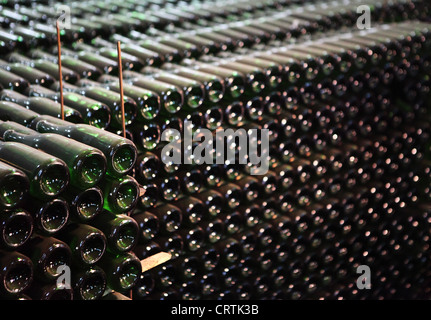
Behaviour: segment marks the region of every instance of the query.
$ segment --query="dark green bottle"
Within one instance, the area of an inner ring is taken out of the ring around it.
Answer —
[[[109,288],[119,292],[125,292],[133,287],[137,281],[142,270],[141,262],[136,256],[136,255],[131,252],[124,253],[120,254],[114,254],[107,252],[102,258],[98,264],[106,273],[108,286]]]
[[[102,71],[96,67],[90,64],[75,58],[66,56],[62,56],[61,61],[63,66],[72,70],[78,74],[79,76],[83,78],[96,79],[102,75]],[[34,59],[43,59],[48,60],[54,63],[58,63],[57,62],[58,57],[50,54],[42,50],[38,49],[34,49],[29,52],[29,56]]]
[[[31,128],[41,133],[56,133],[89,145],[103,152],[107,160],[107,173],[113,176],[118,177],[124,175],[132,169],[135,163],[137,156],[136,146],[129,140],[112,133],[99,129],[89,125],[81,124],[74,124],[48,116],[39,116],[31,122]]]
[[[7,71],[12,73],[25,79],[31,84],[36,84],[48,87],[54,83],[55,79],[48,74],[44,72],[27,65],[19,63],[6,63],[6,65],[3,65],[0,59],[0,67]]]
[[[192,79],[200,82],[204,85],[206,93],[206,99],[211,102],[216,103],[222,100],[225,92],[225,87],[223,79],[214,75],[200,71],[190,68],[179,66],[181,65],[167,63],[163,65],[163,70],[169,71],[184,77]]]
[[[0,69],[0,84],[4,89],[8,89],[20,92],[22,93],[29,87],[30,83],[25,79],[1,68]]]
[[[86,189],[94,186],[99,183],[104,176],[106,171],[106,159],[101,151],[82,143],[57,134],[45,133],[40,133],[16,123],[8,121],[6,122],[0,121],[0,135],[4,141],[16,142],[21,143],[36,149],[43,151],[64,161],[69,168],[70,180],[70,184],[80,189]]]
[[[63,161],[46,153],[20,143],[8,142],[0,142],[0,160],[9,164],[21,170],[26,174],[30,181],[30,194],[36,198],[45,199],[56,196],[62,192],[67,186],[70,178],[67,166]]]
[[[34,60],[27,57],[17,52],[13,52],[7,56],[8,61],[13,62],[17,62],[28,65],[36,69],[44,72],[48,74],[56,80],[59,80],[58,68],[58,64],[44,59],[38,59]],[[62,66],[62,77],[64,81],[70,83],[74,83],[80,79],[80,77],[77,73],[70,69],[66,67]]]
[[[183,93],[184,97],[185,107],[188,109],[194,109],[198,108],[203,104],[206,94],[203,85],[199,82],[182,76],[174,73],[164,72],[163,71],[156,74],[152,74],[151,77],[158,81],[173,85],[181,89]]]
[[[133,212],[132,218],[138,223],[140,232],[139,233],[139,243],[146,243],[150,241],[155,237],[156,237],[159,230],[159,221],[157,216],[147,211],[135,210]]]
[[[31,260],[26,256],[18,252],[14,251],[15,252],[0,251],[0,278],[1,282],[0,291],[6,294],[17,294],[24,291],[29,287],[33,280],[33,264]]]
[[[240,97],[244,94],[246,83],[244,78],[244,74],[235,70],[230,69],[222,67],[212,65],[208,63],[201,63],[197,64],[195,60],[188,59],[184,59],[181,64],[183,64],[197,70],[198,71],[207,73],[219,77],[224,80],[225,90],[227,97],[235,99]]]
[[[106,129],[109,125],[111,121],[111,110],[107,105],[101,102],[84,96],[77,93],[65,90],[63,93],[63,99],[66,111],[66,105],[78,111],[82,116],[82,121],[85,123],[101,129]],[[60,95],[59,93],[43,87],[35,85],[31,85],[25,93],[31,97],[44,97],[59,102],[60,100]],[[39,114],[48,114],[42,112]]]
[[[125,82],[145,89],[154,92],[159,95],[162,103],[163,108],[161,111],[166,114],[171,114],[176,113],[180,111],[184,103],[184,95],[181,89],[171,84],[166,83],[153,79],[146,77],[139,73],[132,71],[124,71],[123,75]]]
[[[0,120],[7,121],[9,120],[27,126],[29,126],[33,119],[40,115],[39,114],[23,107],[15,103],[4,101],[0,101]]]
[[[124,214],[115,214],[105,211],[96,217],[91,223],[91,225],[97,228],[105,234],[107,241],[107,251],[115,254],[124,253],[131,250],[137,243],[139,236],[139,227],[136,221],[132,218]]]
[[[61,107],[60,103],[51,100],[43,97],[27,97],[17,92],[10,90],[3,90],[0,94],[0,99],[6,101],[12,102],[31,110],[39,114],[52,115],[50,116],[61,118]],[[65,105],[64,108],[64,120],[75,123],[79,123],[83,121],[83,117],[81,113],[76,110]]]
[[[159,113],[161,106],[160,98],[158,94],[142,88],[135,86],[127,84],[123,84],[123,91],[125,95],[133,99],[137,103],[138,107],[137,119],[141,121],[151,120],[155,118]],[[95,82],[90,80],[84,79],[78,82],[77,85],[85,87],[90,86],[101,86],[108,89],[118,93],[120,92],[120,87],[118,82],[118,78],[108,75],[104,75],[97,80],[100,82]]]
[[[29,240],[23,248],[18,250],[30,258],[34,266],[34,275],[37,280],[45,282],[55,281],[62,273],[59,268],[63,266],[70,266],[71,264],[72,253],[70,247],[62,241],[53,237],[36,236]]]
[[[127,176],[118,177],[114,179],[110,177],[106,177],[101,181],[99,185],[104,195],[104,209],[116,214],[128,212],[132,210],[136,205],[140,195],[140,186],[135,179],[131,176],[125,175]]]
[[[73,223],[64,228],[56,237],[69,245],[72,253],[72,264],[76,266],[88,266],[97,263],[102,257],[106,250],[107,240],[105,234],[98,229],[87,224]]]
[[[16,208],[20,205],[27,195],[29,190],[29,181],[28,177],[24,173],[24,172],[4,162],[0,161],[0,210],[12,210]]]
[[[35,230],[37,229],[38,233],[46,235],[51,235],[56,233],[66,226],[69,220],[70,213],[69,212],[69,205],[64,199],[60,198],[56,198],[49,201],[42,201],[34,199],[30,201],[25,202],[22,207],[31,214],[34,220],[35,226]]]
[[[103,104],[108,106],[111,112],[111,125],[117,128],[122,128],[122,119],[121,98],[119,93],[100,87],[90,87],[82,88],[76,87],[69,85],[70,90],[67,88],[65,88],[66,91],[70,91],[80,95],[82,95],[91,99],[94,99],[94,103]],[[138,108],[136,102],[128,96],[124,95],[124,109],[125,125],[127,126],[131,124],[135,121],[137,114],[137,110]],[[51,88],[59,92],[59,82],[56,82]]]
[[[107,285],[107,280],[106,275],[103,269],[97,266],[92,266],[87,268],[78,269],[72,274],[72,278],[74,293],[74,299],[87,300],[97,300],[101,298],[105,292]]]
[[[84,190],[80,190],[69,186],[62,195],[69,205],[70,213],[70,217],[72,221],[84,223],[91,221],[95,217],[102,212],[103,208],[104,200],[104,196],[100,188],[96,186]]]
[[[21,209],[17,209],[12,211],[7,212],[3,212],[0,216],[0,231],[1,235],[0,240],[3,248],[11,250],[15,250],[25,244],[26,242],[31,236],[33,232],[34,224],[32,216],[26,211]]]

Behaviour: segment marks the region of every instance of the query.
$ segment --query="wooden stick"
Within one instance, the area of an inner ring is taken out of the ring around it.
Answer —
[[[126,134],[125,117],[124,102],[123,83],[122,67],[121,50],[121,44],[119,40],[117,43],[118,61],[119,79],[119,83],[120,95],[121,103],[122,123],[123,137],[126,138]]]
[[[63,85],[61,61],[61,50],[60,31],[59,22],[58,19],[56,24],[57,32],[57,36],[58,56],[58,65],[59,79],[60,89],[60,93],[61,115],[61,119],[64,120],[64,106],[63,89]]]
[[[145,259],[141,260],[142,272],[145,272],[153,268],[166,262],[172,258],[172,254],[165,252],[160,252],[158,253],[153,255]]]

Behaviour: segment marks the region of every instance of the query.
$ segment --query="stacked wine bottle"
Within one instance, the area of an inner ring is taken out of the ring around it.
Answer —
[[[233,299],[372,299],[429,297],[431,192],[430,129],[429,125],[431,44],[430,5],[422,0],[372,1],[235,1],[109,1],[62,2],[74,10],[69,28],[62,30],[62,64],[63,92],[60,96],[55,22],[59,15],[53,3],[15,2],[0,11],[0,86],[0,170],[1,250],[0,255],[1,297],[11,299]],[[215,133],[220,129],[269,129],[268,173],[253,176],[249,165],[239,163],[240,152],[232,146],[237,161],[223,164],[180,164],[169,162],[161,132],[172,128],[183,134],[185,120],[190,121],[194,133],[203,127]],[[172,253],[171,261],[143,273],[139,261],[161,251]],[[116,43],[122,42],[125,133],[123,132]],[[372,29],[357,31],[358,5],[369,5],[372,15]],[[361,289],[357,284],[358,266],[370,267],[372,289]],[[64,121],[60,114],[60,98],[64,100]],[[70,274],[72,283],[61,282]]]

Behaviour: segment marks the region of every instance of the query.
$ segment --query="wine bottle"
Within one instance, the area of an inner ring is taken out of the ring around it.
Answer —
[[[96,228],[89,225],[78,223],[73,223],[64,228],[56,237],[62,240],[68,244],[72,253],[72,264],[81,267],[87,267],[96,263],[99,261],[105,252],[107,240],[105,234]]]
[[[201,248],[204,244],[205,236],[204,232],[202,228],[198,226],[188,229],[184,228],[180,228],[178,231],[182,238],[184,242],[185,248],[185,250],[190,252],[194,252]]]
[[[34,266],[34,275],[36,279],[42,282],[48,282],[55,281],[62,273],[62,267],[71,265],[72,252],[69,246],[65,243],[53,237],[36,236],[29,240],[23,248],[18,250],[30,258]]]
[[[161,112],[165,114],[173,114],[178,112],[182,107],[184,103],[184,94],[181,88],[178,87],[169,83],[143,76],[139,73],[132,71],[124,71],[123,75],[126,84],[130,84],[154,92],[159,95],[163,107]]]
[[[182,220],[182,214],[181,210],[177,207],[173,205],[167,203],[153,208],[149,208],[148,211],[149,211],[158,217],[160,224],[160,232],[171,233],[176,232],[179,228],[181,224]]]
[[[74,294],[72,287],[65,287],[59,288],[57,283],[49,283],[47,284],[43,282],[39,281],[34,281],[28,290],[28,292],[30,297],[34,300],[41,300],[68,301],[73,300]]]
[[[138,223],[140,232],[139,233],[139,243],[144,243],[153,240],[157,236],[159,229],[159,218],[155,215],[147,211],[134,210],[132,216],[133,219]]]
[[[206,99],[211,102],[216,103],[222,100],[224,95],[225,90],[225,86],[223,81],[220,77],[194,69],[180,66],[182,65],[172,64],[167,63],[162,66],[163,70],[169,71],[170,73],[174,73],[180,76],[184,77],[198,81],[204,85],[206,94]]]
[[[183,225],[192,226],[198,224],[206,214],[206,207],[202,201],[194,197],[185,197],[172,202],[172,204],[180,209],[182,213],[182,221]]]
[[[131,250],[137,243],[139,232],[139,227],[136,221],[132,218],[123,214],[115,214],[108,212],[102,212],[102,214],[98,215],[90,224],[104,233],[107,240],[107,252],[114,254],[121,254]]]
[[[25,79],[1,68],[0,69],[0,84],[2,88],[17,91],[23,93],[29,87],[30,83]]]
[[[53,78],[58,81],[59,79],[58,64],[48,60],[40,59],[33,60],[17,52],[13,52],[6,56],[9,62],[16,62],[31,66],[32,67],[48,74]],[[62,66],[62,77],[64,81],[73,84],[77,82],[81,77],[74,71],[66,67]]]
[[[31,67],[24,64],[16,63],[8,63],[5,61],[0,60],[0,68],[1,68],[18,76],[22,77],[27,80],[31,84],[35,84],[47,87],[51,86],[54,82],[56,80],[48,74],[44,72]]]
[[[107,282],[106,275],[103,269],[97,266],[91,266],[91,267],[79,269],[77,273],[73,275],[72,279],[73,283],[74,295],[74,299],[91,300],[97,300],[101,298],[104,294],[107,286]]]
[[[67,166],[62,160],[22,144],[11,142],[0,142],[0,160],[20,169],[26,174],[30,181],[30,194],[35,197],[45,199],[59,195],[67,186],[69,182],[69,174]]]
[[[113,176],[121,176],[127,173],[133,166],[136,160],[137,154],[135,145],[129,140],[91,126],[82,124],[72,125],[71,123],[48,116],[39,116],[32,121],[31,128],[41,133],[56,133],[81,142],[91,146],[102,151],[107,159],[107,173]]]
[[[194,195],[194,197],[198,198],[199,199],[205,204],[207,212],[207,217],[203,217],[209,219],[216,217],[221,213],[224,206],[224,199],[222,194],[216,191],[211,189],[207,189]]]
[[[22,292],[28,288],[31,284],[33,280],[33,270],[34,266],[31,260],[26,256],[18,252],[14,251],[15,252],[0,251],[0,259],[1,269],[0,276],[2,281],[2,285],[0,290],[5,294],[18,294]]]
[[[113,254],[106,252],[98,264],[105,271],[107,278],[107,284],[110,289],[120,292],[126,292],[131,289],[135,285],[138,280],[142,270],[141,263],[139,259],[132,252],[128,252],[120,254]]]
[[[65,86],[65,91],[70,91],[74,93],[79,94],[99,102],[95,104],[102,104],[107,106],[111,112],[111,120],[110,124],[116,128],[122,128],[122,111],[120,95],[119,93],[100,87],[84,87],[86,88],[73,87],[70,84],[67,89]],[[135,121],[137,114],[138,107],[135,101],[128,96],[124,95],[124,115],[126,127],[130,125]],[[55,82],[50,88],[56,91],[59,91],[59,82]]]
[[[72,70],[77,73],[80,77],[84,78],[95,79],[99,78],[103,73],[100,69],[90,64],[75,58],[68,56],[62,56],[61,61],[63,66]],[[44,59],[52,62],[57,64],[58,57],[50,54],[40,49],[32,49],[28,54],[31,58],[36,59]]]
[[[69,167],[70,180],[70,184],[78,188],[84,189],[92,187],[99,183],[105,174],[106,166],[106,159],[102,152],[89,146],[71,139],[55,134],[42,134],[18,124],[9,121],[5,122],[0,121],[0,134],[5,141],[21,143],[31,147],[45,152],[62,160]]]
[[[12,210],[18,207],[25,199],[28,194],[29,190],[30,184],[29,180],[27,176],[24,172],[4,162],[0,161],[0,208],[3,210]]]
[[[151,120],[157,117],[160,111],[161,107],[161,100],[160,96],[156,93],[149,90],[144,89],[140,87],[131,85],[124,83],[123,86],[123,90],[124,94],[134,100],[138,104],[138,108],[137,119],[141,121]],[[119,93],[120,91],[119,84],[117,79],[115,79],[116,83],[111,77],[104,75],[97,80],[111,90]],[[82,86],[85,83],[84,80],[77,82],[77,84]],[[88,82],[90,81],[86,80]]]
[[[39,114],[46,114],[55,117],[61,118],[61,105],[58,103],[42,97],[27,97],[14,91],[8,90],[3,90],[0,95],[0,99],[6,101],[10,101],[35,112]],[[71,108],[67,106],[64,106],[64,119],[71,122],[76,123],[82,122],[83,120],[82,114],[75,109]]]
[[[2,232],[2,236],[0,239],[3,248],[8,249],[16,249],[24,245],[30,238],[33,232],[34,227],[34,223],[33,218],[27,211],[18,209],[11,211],[7,212],[3,212],[0,218],[0,228]]]

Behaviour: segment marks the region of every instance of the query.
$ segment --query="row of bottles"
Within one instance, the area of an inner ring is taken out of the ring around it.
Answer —
[[[106,40],[84,41],[64,49],[66,120],[59,120],[58,84],[55,72],[55,52],[49,48],[34,49],[28,53],[13,52],[2,58],[0,78],[4,87],[0,104],[0,172],[1,208],[4,212],[1,262],[4,287],[1,294],[8,298],[57,299],[102,299],[108,289],[137,298],[217,298],[258,298],[279,299],[359,297],[386,297],[386,281],[392,296],[402,295],[421,286],[421,277],[411,277],[412,270],[421,273],[428,265],[429,151],[424,147],[430,134],[426,109],[429,104],[429,24],[413,21],[386,25],[362,32],[325,34],[326,39],[303,39],[293,45],[285,39],[272,38],[252,45],[238,45],[245,35],[264,36],[263,30],[275,31],[260,20],[260,28],[231,24],[236,30],[210,40],[222,48],[227,38],[237,41],[227,52],[172,60],[161,65],[143,63],[124,72],[128,139],[122,137],[116,64],[99,51],[92,55],[88,48],[102,47]],[[253,177],[248,166],[239,164],[174,164],[165,162],[160,134],[167,127],[184,132],[183,120],[192,120],[194,133],[199,128],[208,128],[215,134],[219,128],[270,129],[269,172]],[[353,286],[356,268],[364,263],[375,269],[378,289],[369,295]],[[173,261],[142,274],[140,260],[160,251],[173,253]],[[72,267],[73,290],[55,290],[63,265]],[[130,57],[129,62],[146,46],[159,50],[156,59],[167,48],[144,40]],[[327,20],[308,11],[300,15],[324,27]],[[394,273],[376,270],[390,261]],[[194,28],[182,23],[171,30],[178,32]],[[224,21],[213,19],[214,31]],[[404,261],[404,268],[398,268],[396,261]],[[259,9],[267,5],[252,1]],[[340,25],[349,20],[347,12]]]

